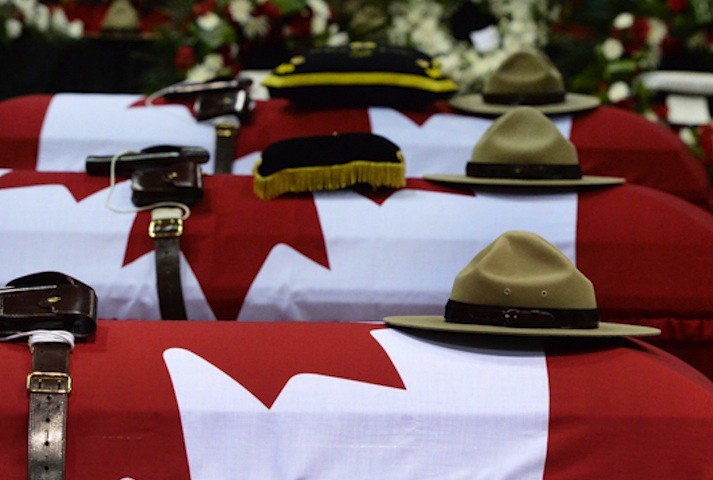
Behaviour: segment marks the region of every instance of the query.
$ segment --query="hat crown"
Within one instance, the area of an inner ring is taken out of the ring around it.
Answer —
[[[576,149],[573,144],[564,138],[552,121],[533,107],[519,107],[498,118],[484,134],[472,151],[471,162],[480,163],[508,164],[547,165],[579,165]]]
[[[594,288],[592,284],[561,251],[541,237],[531,232],[511,231],[503,234],[474,257],[471,261],[455,278],[450,297],[454,301],[473,305],[511,307],[534,309],[597,309]]]
[[[559,71],[544,54],[534,50],[522,50],[514,53],[505,59],[496,71],[485,80],[483,88],[483,94],[544,94],[561,93],[565,91],[563,79]]]

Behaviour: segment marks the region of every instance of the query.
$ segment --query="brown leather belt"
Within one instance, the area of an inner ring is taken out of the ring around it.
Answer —
[[[187,207],[193,205],[202,198],[203,193],[202,188],[203,184],[201,166],[192,162],[182,162],[174,165],[136,170],[132,175],[132,200],[135,205],[142,207],[152,207],[152,219],[149,228],[149,236],[154,240],[157,291],[159,302],[161,318],[168,320],[187,320],[182,289],[180,270],[180,239],[183,233],[183,219],[184,211],[178,205]],[[174,206],[163,206],[165,201]]]
[[[152,218],[149,228],[149,236],[153,239],[155,248],[155,262],[157,287],[161,317],[167,320],[183,320],[187,319],[182,291],[182,286],[180,272],[180,238],[183,233],[183,222],[182,217],[183,211],[179,208],[163,208],[152,209]]]
[[[216,141],[216,159],[214,173],[232,173],[232,164],[235,158],[235,144],[239,125],[228,122],[215,123]]]
[[[65,343],[46,342],[48,343],[36,343],[30,347],[32,354],[32,371],[27,378],[27,388],[29,397],[28,446],[28,479],[33,480],[64,480],[65,469],[66,432],[68,397],[72,387],[72,380],[69,374],[69,358],[71,346]]]
[[[240,125],[248,119],[252,105],[249,89],[253,81],[244,79],[237,88],[220,91],[205,91],[199,96],[194,105],[195,116],[198,121],[211,121],[215,128],[216,138],[216,153],[214,173],[232,173],[232,164],[235,158],[235,150],[236,140]]]
[[[71,277],[57,272],[43,272],[16,279],[0,290],[0,334],[5,339],[14,339],[28,337],[32,359],[32,368],[26,379],[29,401],[28,440],[28,480],[63,480],[65,476],[65,461],[68,397],[72,389],[72,380],[69,374],[69,356],[75,339],[87,338],[95,333],[97,297],[93,289]]]

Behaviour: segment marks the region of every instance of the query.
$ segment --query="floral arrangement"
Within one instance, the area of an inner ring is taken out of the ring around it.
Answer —
[[[318,45],[343,43],[347,40],[340,33],[329,5],[323,0],[203,0],[195,3],[191,0],[174,0],[166,13],[171,17],[170,28],[161,30],[162,38],[174,46],[173,64],[179,76],[192,81],[202,81],[216,76],[236,74],[242,67],[241,61],[256,49],[265,48],[283,49],[292,52]]]
[[[616,9],[602,12],[598,18],[572,12],[564,12],[558,24],[553,25],[549,48],[561,69],[569,73],[569,90],[597,95],[605,103],[636,111],[652,121],[665,123],[666,110],[639,80],[640,74],[664,68],[686,70],[713,70],[713,7],[708,0],[644,0],[626,3],[627,10]],[[697,127],[676,127],[681,138],[706,164],[713,165],[713,126],[706,125]]]
[[[557,17],[557,8],[551,8],[546,0],[468,0],[464,2],[441,0],[402,0],[395,2],[376,2],[357,10],[363,17],[382,18],[380,29],[373,28],[366,34],[367,38],[376,36],[375,31],[383,30],[382,36],[388,43],[399,46],[411,46],[439,60],[444,73],[456,81],[463,92],[480,90],[484,79],[493,72],[510,53],[525,47],[542,47],[547,44],[550,23]],[[359,15],[352,20],[351,31],[359,35],[359,19]],[[381,4],[384,8],[381,12],[375,5]]]
[[[666,2],[642,2],[638,12],[625,11],[616,14],[611,21],[608,32],[593,47],[594,56],[588,67],[572,77],[571,86],[576,91],[598,94],[605,103],[620,104],[623,100],[629,103],[634,102],[632,106],[642,113],[646,113],[649,106],[646,97],[647,93],[635,81],[641,73],[658,69],[661,65],[662,59],[674,57],[686,51],[701,50],[713,53],[713,30],[707,31],[713,18],[713,9],[708,13],[709,17],[698,20],[692,5],[685,0],[670,0]],[[657,3],[659,7],[670,4],[672,9],[655,8]],[[589,37],[598,38],[591,32],[585,32]]]
[[[69,20],[64,10],[58,6],[49,6],[36,0],[0,0],[0,43],[8,44],[26,34],[35,34],[58,38],[79,38],[83,36],[84,30],[83,22],[79,19]]]
[[[556,15],[545,0],[401,0],[394,2],[367,0],[335,0],[328,3],[324,0],[205,0],[195,3],[189,0],[170,0],[168,11],[171,16],[170,29],[162,30],[162,37],[172,44],[175,52],[174,65],[179,77],[198,81],[212,76],[233,74],[241,68],[243,60],[255,49],[284,46],[285,52],[296,53],[319,45],[342,45],[351,40],[376,40],[398,46],[412,46],[440,60],[444,72],[455,80],[465,91],[478,89],[486,76],[492,72],[509,53],[525,46],[542,46],[546,44],[549,24]],[[474,49],[473,38],[455,38],[450,24],[464,2],[480,10],[482,18],[491,19],[492,25],[483,29],[487,38],[481,38]]]

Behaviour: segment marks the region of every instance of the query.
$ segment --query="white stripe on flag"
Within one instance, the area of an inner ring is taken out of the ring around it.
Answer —
[[[110,94],[58,94],[53,96],[45,116],[40,136],[37,171],[84,171],[87,155],[111,155],[128,150],[137,151],[150,146],[161,145],[190,145],[207,148],[212,162],[215,146],[215,135],[213,126],[197,123],[186,107],[178,105],[160,105],[149,107],[131,105],[143,98],[136,95]],[[212,171],[210,164],[205,170]]]
[[[390,357],[404,382],[405,390],[304,372],[291,378],[269,410],[242,385],[199,356],[185,349],[168,349],[164,355],[178,403],[192,479],[233,479],[236,472],[243,472],[248,478],[273,479],[296,478],[325,479],[467,479],[472,480],[501,478],[542,479],[547,447],[549,391],[546,360],[537,340],[521,340],[515,348],[454,346],[412,337],[389,328],[371,332]]]

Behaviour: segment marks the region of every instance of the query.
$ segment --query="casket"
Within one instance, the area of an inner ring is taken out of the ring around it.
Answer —
[[[297,478],[441,479],[706,478],[713,469],[710,438],[713,433],[713,384],[688,366],[658,349],[630,339],[568,341],[481,337],[399,331],[379,324],[327,322],[226,323],[119,321],[100,320],[94,340],[74,346],[70,368],[74,388],[69,397],[66,453],[67,477],[76,480],[113,479],[274,479]],[[6,480],[26,478],[28,401],[24,381],[32,363],[26,344],[0,344],[3,444],[0,453]]]
[[[534,230],[562,250],[593,281],[604,320],[656,326],[664,332],[657,341],[713,377],[713,301],[713,215],[702,207],[711,191],[702,168],[672,133],[637,116],[605,106],[587,114],[554,118],[556,126],[577,144],[582,168],[592,174],[623,175],[635,183],[592,191],[540,194],[447,187],[420,179],[425,173],[462,173],[473,146],[492,120],[460,115],[437,103],[429,112],[403,112],[383,107],[310,111],[297,109],[279,100],[258,101],[250,122],[239,129],[233,175],[206,176],[203,200],[194,206],[181,241],[181,274],[187,312],[190,319],[377,321],[389,314],[441,314],[455,275],[477,252],[507,229]],[[186,105],[145,105],[137,95],[64,95],[20,97],[0,103],[2,115],[0,202],[13,207],[0,210],[0,249],[5,253],[0,282],[34,271],[55,270],[66,272],[95,287],[100,297],[100,317],[127,319],[159,319],[152,240],[148,237],[149,213],[116,214],[105,207],[109,179],[82,174],[86,154],[107,154],[159,144],[194,144],[214,152],[214,126],[196,122]],[[370,191],[359,189],[284,196],[272,201],[259,200],[252,191],[251,169],[263,149],[279,139],[324,133],[370,131],[386,136],[400,146],[406,159],[407,185],[405,189]],[[112,201],[129,209],[129,181],[117,184]]]

